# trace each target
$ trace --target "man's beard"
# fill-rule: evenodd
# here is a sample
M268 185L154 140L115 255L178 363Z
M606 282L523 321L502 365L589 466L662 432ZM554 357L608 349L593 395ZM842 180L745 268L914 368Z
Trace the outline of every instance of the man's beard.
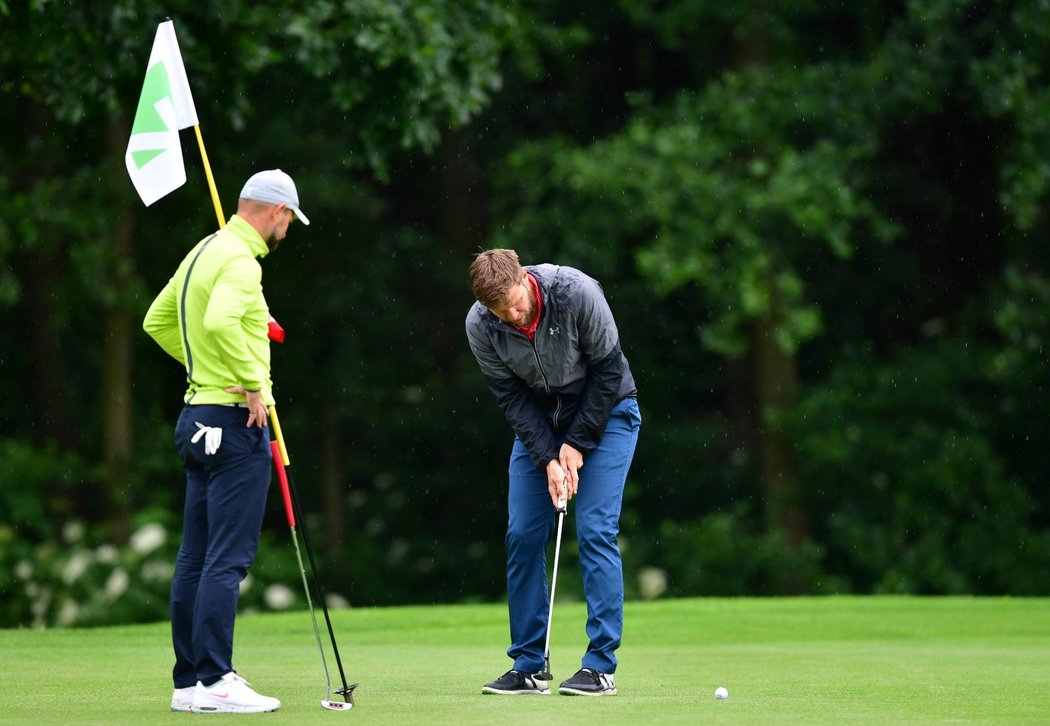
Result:
M271 253L273 252L280 246L281 240L276 238L275 232L269 235L265 242L268 248Z

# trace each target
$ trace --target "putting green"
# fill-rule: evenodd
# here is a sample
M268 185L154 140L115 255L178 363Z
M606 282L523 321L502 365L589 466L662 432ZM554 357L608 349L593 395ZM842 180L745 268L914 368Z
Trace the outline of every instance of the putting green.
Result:
M1050 599L833 597L766 599L702 599L629 603L617 682L620 694L612 698L482 696L479 687L508 668L506 609L501 604L339 610L332 615L348 680L360 683L351 713L322 711L325 683L307 612L240 617L236 637L236 668L261 692L283 699L281 712L255 716L195 716L169 713L171 655L166 623L87 630L0 630L3 671L0 723L171 724L176 720L237 719L271 723L452 724L568 724L605 725L743 723L765 724L894 723L1043 723L1050 712ZM582 603L558 603L551 648L552 669L558 681L574 673L586 643ZM714 699L715 688L728 687L729 699ZM338 679L333 658L328 657L334 681Z

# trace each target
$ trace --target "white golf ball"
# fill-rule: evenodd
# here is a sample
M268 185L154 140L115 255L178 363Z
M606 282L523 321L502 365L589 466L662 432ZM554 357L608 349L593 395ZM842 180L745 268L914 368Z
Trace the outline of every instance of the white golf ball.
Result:
M729 695L728 690L724 687L718 687L715 691L715 697L720 700L727 699Z

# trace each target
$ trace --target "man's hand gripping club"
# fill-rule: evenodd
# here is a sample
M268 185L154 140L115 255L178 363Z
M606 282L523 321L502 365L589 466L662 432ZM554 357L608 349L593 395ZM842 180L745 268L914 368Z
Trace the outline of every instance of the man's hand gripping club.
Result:
M561 510L565 507L566 502L574 497L578 493L579 483L579 471L583 466L583 455L576 449L568 444L563 444L559 453L559 458L550 460L546 468L549 494L556 509Z

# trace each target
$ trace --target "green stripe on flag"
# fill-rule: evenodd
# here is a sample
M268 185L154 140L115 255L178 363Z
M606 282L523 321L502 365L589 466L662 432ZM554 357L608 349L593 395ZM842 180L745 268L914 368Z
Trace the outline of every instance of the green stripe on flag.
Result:
M165 132L170 129L157 111L156 106L160 101L171 96L171 87L165 62L158 62L148 69L133 124L131 135L152 132ZM137 167L140 168L167 149L163 147L156 149L132 152L132 158Z
M154 149L142 151L135 151L130 154L136 167L140 169L150 161L166 151L166 148L160 148L158 149Z

